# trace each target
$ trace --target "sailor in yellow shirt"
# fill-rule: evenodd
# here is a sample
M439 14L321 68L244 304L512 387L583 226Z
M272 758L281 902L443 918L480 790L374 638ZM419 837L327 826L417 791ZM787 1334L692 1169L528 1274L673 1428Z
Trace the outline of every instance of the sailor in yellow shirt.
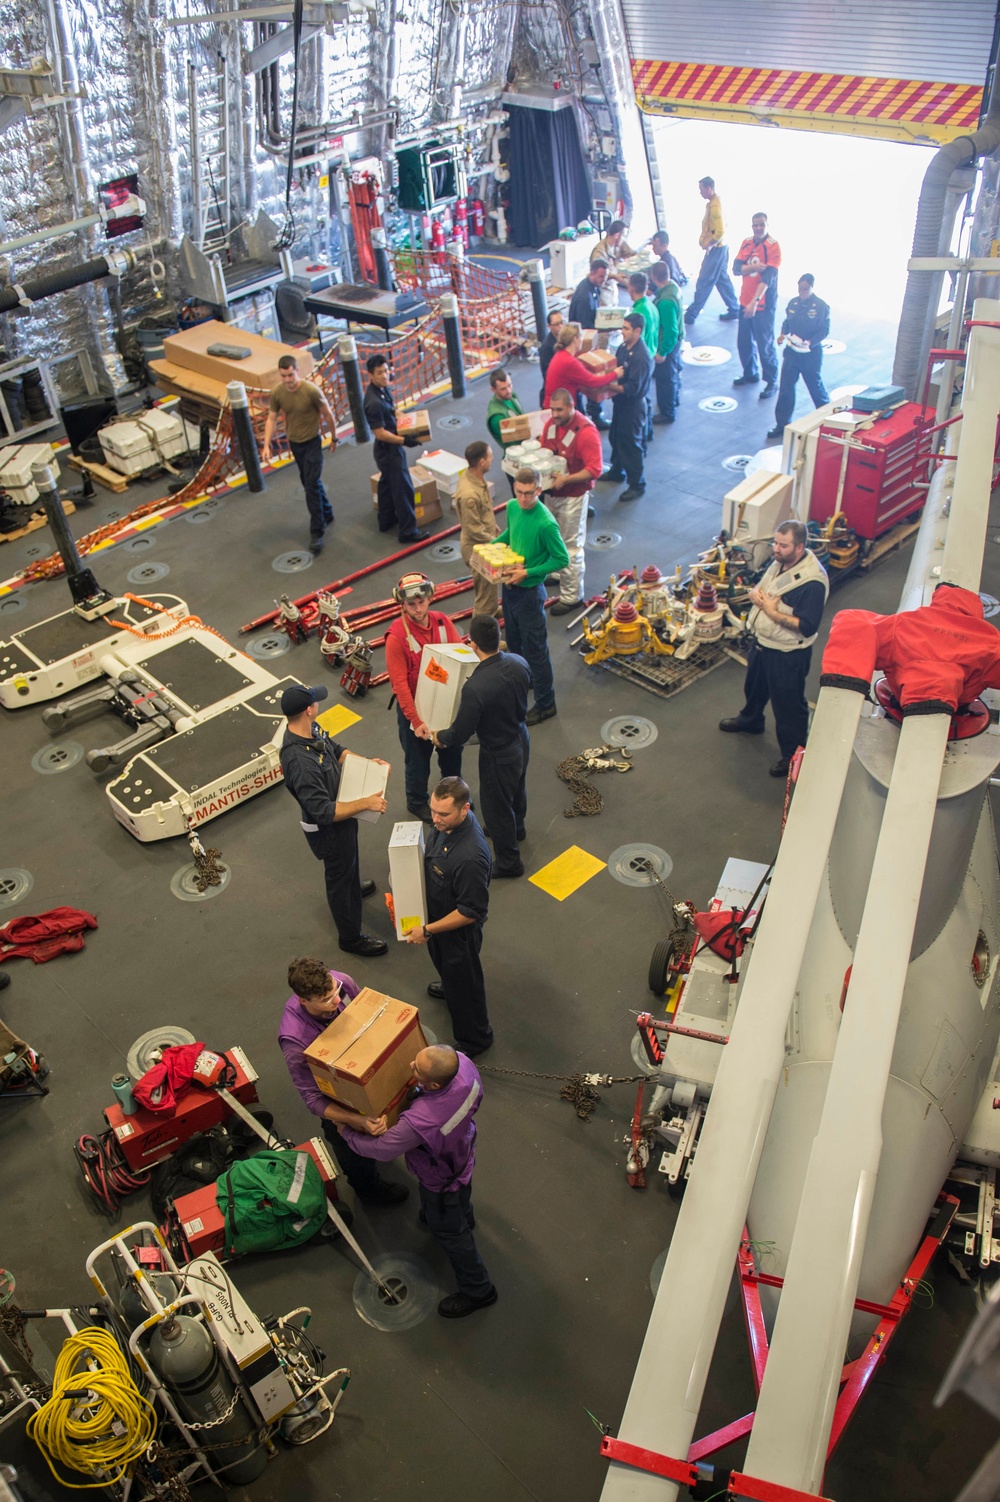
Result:
M714 178L706 177L699 180L699 191L706 204L699 244L704 252L693 299L685 314L685 325L690 327L699 315L713 289L717 289L726 306L726 312L719 316L722 321L734 321L739 318L739 305L728 268L728 253L725 241L725 229L721 201L715 190Z

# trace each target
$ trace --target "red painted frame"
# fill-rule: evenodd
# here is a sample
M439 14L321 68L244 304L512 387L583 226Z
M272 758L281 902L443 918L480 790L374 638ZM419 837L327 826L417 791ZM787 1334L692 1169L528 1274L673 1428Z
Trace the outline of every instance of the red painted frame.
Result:
M860 1358L843 1366L841 1377L841 1392L835 1408L827 1456L831 1457L862 1395L885 1357L891 1339L910 1306L916 1289L949 1230L960 1201L956 1196L942 1192L938 1197L938 1215L931 1229L927 1231L889 1304L884 1305L861 1299L855 1301L855 1310L878 1316L878 1322ZM756 1390L759 1394L770 1347L759 1294L760 1285L781 1288L783 1279L757 1271L748 1235L745 1229L738 1255L737 1265ZM750 1433L755 1416L752 1412L694 1442L688 1450L688 1461L696 1464ZM736 1494L764 1498L762 1492ZM773 1502L779 1502L780 1493L772 1493Z

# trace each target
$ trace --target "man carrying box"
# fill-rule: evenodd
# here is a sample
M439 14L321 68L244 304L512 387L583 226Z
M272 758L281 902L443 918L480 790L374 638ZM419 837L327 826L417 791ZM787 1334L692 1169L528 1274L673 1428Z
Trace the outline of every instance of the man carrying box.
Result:
M279 754L285 786L299 804L302 830L314 855L324 864L327 901L337 929L340 949L372 958L387 953L387 942L362 932L362 898L375 892L374 881L360 882L357 814L363 811L385 812L387 801L380 793L349 802L338 802L341 768L349 752L315 724L319 704L329 696L326 686L306 687L296 684L283 690L280 709L289 721Z
M390 370L387 355L377 353L369 357L365 364L371 379L364 398L365 415L374 437L373 456L380 475L377 494L379 531L386 532L397 526L400 543L424 541L430 534L417 528L414 505L414 488L403 451L407 447L421 447L423 440L414 433L398 434L394 399L389 388Z
M320 1089L304 1057L304 1051L358 994L359 987L349 975L329 970L323 961L307 957L292 961L288 969L288 982L294 993L286 1002L279 1026L278 1040L294 1085L308 1110L321 1119L323 1132L356 1196L365 1204L397 1204L408 1198L408 1188L383 1180L372 1160L358 1155L335 1128L337 1124L352 1125L361 1133L379 1134L381 1118L364 1117L330 1100Z
M401 607L401 617L389 626L385 640L386 664L391 688L396 700L398 735L404 754L405 793L408 812L427 822L431 816L428 800L429 769L433 750L430 728L423 723L417 712L414 697L417 689L423 647L431 643L460 642L461 638L449 616L429 608L435 590L432 581L418 571L401 576L392 594ZM437 751L441 777L458 777L461 773L461 748Z
M454 1270L459 1290L438 1303L438 1313L447 1318L460 1318L496 1303L498 1295L479 1254L473 1237L475 1219L470 1192L475 1160L476 1127L474 1118L482 1100L482 1083L477 1069L465 1055L446 1045L433 1045L419 1051L411 1065L419 1092L396 1124L381 1135L367 1136L346 1126L340 1129L349 1148L364 1157L386 1162L403 1152L408 1169L418 1178L422 1220L443 1248Z
M488 846L471 808L468 785L459 777L447 777L440 782L430 798L434 832L427 844L424 859L428 922L409 928L405 936L407 944L428 944L429 955L440 977L440 983L431 982L426 989L431 997L446 1001L457 1045L471 1058L489 1049L494 1039L487 1012L485 982L480 958L483 924L487 921L492 860Z
M527 663L516 654L500 651L500 627L493 615L474 615L470 624L470 642L480 664L462 687L460 704L453 725L435 734L435 745L465 745L474 735L479 741L479 792L481 811L496 853L493 877L516 878L524 873L518 842L525 837L526 799L526 774L530 745L525 721L531 677Z
M461 521L460 549L464 562L471 567L471 556L474 545L492 541L498 536L499 530L486 477L492 462L492 450L488 444L480 440L465 447L465 458L468 467L457 480L454 503ZM499 591L495 583L476 571L474 575L474 614L496 615L499 607Z
M556 715L552 662L549 653L545 612L546 595L544 581L549 573L560 572L569 565L569 556L553 514L540 501L540 477L536 469L524 466L515 477L515 498L507 504L506 527L497 540L512 547L525 561L506 574L502 590L505 634L509 649L526 660L531 671L535 702L526 717L527 726L535 725Z
M523 415L523 409L514 392L511 378L504 369L495 369L489 376L492 395L487 408L486 421L490 433L503 450L505 446L500 430L500 421L508 417Z

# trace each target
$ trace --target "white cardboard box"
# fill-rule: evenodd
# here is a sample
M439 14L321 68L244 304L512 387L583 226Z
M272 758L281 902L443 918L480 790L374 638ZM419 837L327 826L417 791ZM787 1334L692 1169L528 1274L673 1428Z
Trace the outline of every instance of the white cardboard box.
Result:
M437 483L439 491L443 491L453 499L459 477L468 467L465 459L444 450L439 449L434 451L424 452L420 455L419 464Z
M349 753L341 769L340 782L337 795L338 801L349 802L378 793L384 796L390 767L354 753ZM377 822L381 816L377 811L368 810L359 813L354 817L366 822Z
M479 661L471 647L456 643L430 643L422 648L419 676L414 700L417 713L425 725L432 731L444 730L451 725L458 707L462 686Z
M404 940L409 929L425 923L427 919L424 861L424 825L419 821L395 823L388 848L390 876L397 940Z

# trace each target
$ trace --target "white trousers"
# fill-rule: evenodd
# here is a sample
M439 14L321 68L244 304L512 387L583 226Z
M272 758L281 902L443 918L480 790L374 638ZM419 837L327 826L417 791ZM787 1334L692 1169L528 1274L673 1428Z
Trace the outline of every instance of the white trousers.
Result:
M585 492L582 496L561 497L557 491L547 491L545 497L546 503L556 520L569 556L569 566L560 572L560 600L565 603L573 603L582 598L584 589L586 524L589 492Z

